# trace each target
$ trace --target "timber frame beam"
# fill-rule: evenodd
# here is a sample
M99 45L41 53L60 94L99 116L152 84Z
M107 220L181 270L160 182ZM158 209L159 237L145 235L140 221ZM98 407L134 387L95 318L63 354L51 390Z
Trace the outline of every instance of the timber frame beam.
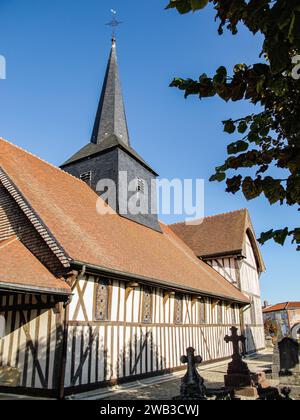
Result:
M126 303L128 299L131 292L135 289L139 287L139 283L135 282L130 282L126 284L125 295L125 301Z

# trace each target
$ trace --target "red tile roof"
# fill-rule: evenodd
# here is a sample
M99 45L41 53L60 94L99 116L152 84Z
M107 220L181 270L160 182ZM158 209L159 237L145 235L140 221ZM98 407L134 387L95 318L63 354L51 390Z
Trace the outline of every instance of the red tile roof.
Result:
M223 297L241 302L248 302L247 298L236 288L215 271L204 263L198 260L190 248L185 245L174 233L170 228L165 225L161 224L163 234L157 232L119 216L115 213L108 215L100 215L96 210L97 203L104 204L92 190L83 182L0 138L0 165L42 220L66 252L73 260L95 265L106 269L154 280L158 282L166 282L179 287L208 294L214 296Z
M296 309L300 309L300 302L284 302L286 303L281 303L271 306L269 306L263 309L263 313L267 313L279 311Z
M57 294L70 294L71 290L66 282L53 276L44 266L16 237L14 237L8 240L0 242L0 289L11 289L32 292L36 291L41 292Z
M243 254L245 245L246 233L250 231L258 262L262 271L264 271L265 267L255 236L254 230L250 218L249 213L247 209L238 210L238 211L206 217L197 224L189 225L182 223L174 224L170 226L173 231L191 248L198 257L205 258L230 255Z

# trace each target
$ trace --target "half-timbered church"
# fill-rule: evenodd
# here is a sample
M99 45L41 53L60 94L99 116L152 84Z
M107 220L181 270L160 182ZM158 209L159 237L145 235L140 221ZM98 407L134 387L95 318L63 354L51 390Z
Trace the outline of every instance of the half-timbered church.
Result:
M126 203L122 202L122 188L128 188L120 180L120 173L127 173L127 183L136 181L136 191L142 196L149 185L155 181L157 174L133 148L129 136L119 78L115 39L114 39L90 142L58 168L51 165L5 140L0 138L0 391L31 393L58 397L111 384L174 371L182 368L180 358L188 347L194 347L207 363L228 358L232 351L223 338L234 324L248 337L245 352L251 353L264 348L264 338L259 279L265 268L248 212L244 210L207 218L199 225L187 226L183 223L170 226L161 223L155 213L136 214L125 211ZM98 182L103 178L112 180L120 193L108 212L99 211L99 207L107 208L108 204L99 197Z

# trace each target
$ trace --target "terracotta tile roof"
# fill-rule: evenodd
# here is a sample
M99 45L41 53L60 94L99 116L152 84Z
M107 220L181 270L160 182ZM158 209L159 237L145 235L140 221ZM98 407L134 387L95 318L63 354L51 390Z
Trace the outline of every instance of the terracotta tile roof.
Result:
M247 208L236 211L217 215L204 218L199 224L189 225L182 223L174 224L170 226L173 231L191 248L198 257L204 258L239 254L243 254L247 229L251 231L256 255L262 271L264 271L265 267L263 261L255 236L254 230L250 218Z
M281 303L271 306L269 306L263 309L263 313L267 313L286 310L299 309L300 311L300 302L284 302L286 303Z
M138 276L160 282L167 282L179 287L208 294L213 296L224 297L241 302L248 302L247 298L236 288L211 268L197 259L191 249L180 240L168 226L161 224L163 233L157 232L119 216L115 213L108 215L100 215L96 210L97 203L104 204L92 190L83 182L0 138L0 165L30 204L66 252L73 260L95 265L107 269Z
M70 294L71 290L68 285L64 281L53 276L16 237L14 237L8 240L0 242L0 289L11 289L31 292L36 291L48 293L63 294Z

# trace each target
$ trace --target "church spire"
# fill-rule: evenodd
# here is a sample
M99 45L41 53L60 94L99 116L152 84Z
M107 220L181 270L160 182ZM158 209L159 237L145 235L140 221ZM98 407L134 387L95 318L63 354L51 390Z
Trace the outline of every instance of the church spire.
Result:
M111 135L115 135L121 142L130 147L130 144L127 123L124 104L120 82L116 50L116 39L113 34L112 45L104 82L95 121L91 141L91 143L100 144Z

